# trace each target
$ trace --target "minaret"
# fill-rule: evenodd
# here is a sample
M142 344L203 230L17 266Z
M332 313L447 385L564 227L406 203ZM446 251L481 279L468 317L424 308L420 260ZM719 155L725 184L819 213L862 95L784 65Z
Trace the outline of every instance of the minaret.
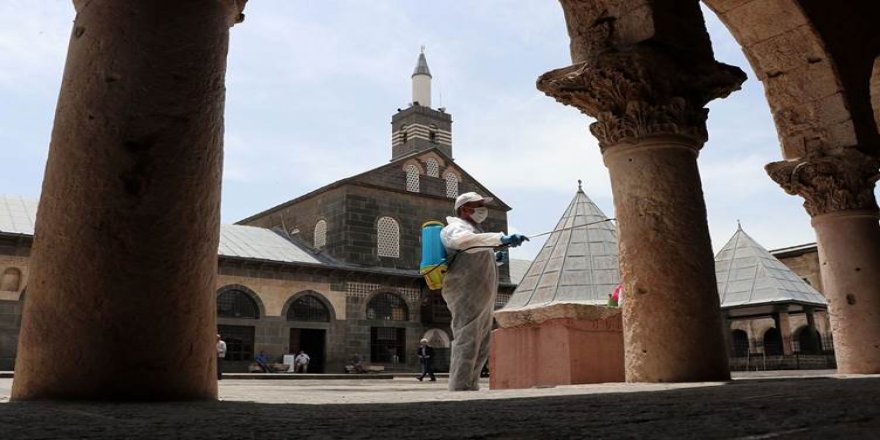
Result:
M413 105L419 105L430 108L431 106L431 83L432 77L426 59L424 52L424 46L423 46L418 58L417 64L412 75L412 101Z
M424 52L423 46L411 77L412 83L412 101L407 109L398 109L398 113L392 117L392 160L418 152L436 148L451 158L452 154L452 147L451 130L452 118L443 108L435 109L431 108L431 86L432 76Z

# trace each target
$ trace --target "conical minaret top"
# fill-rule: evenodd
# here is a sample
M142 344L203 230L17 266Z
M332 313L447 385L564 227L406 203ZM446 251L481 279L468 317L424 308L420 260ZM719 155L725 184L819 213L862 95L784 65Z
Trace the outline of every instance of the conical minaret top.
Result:
M416 66L412 75L412 101L414 105L418 105L431 108L431 84L432 76L429 69L424 52L424 47L423 45L417 61Z
M436 149L452 159L452 116L442 107L435 109L431 107L431 86L432 76L422 47L412 77L412 101L406 109L398 108L396 113L392 116L392 161L420 152Z

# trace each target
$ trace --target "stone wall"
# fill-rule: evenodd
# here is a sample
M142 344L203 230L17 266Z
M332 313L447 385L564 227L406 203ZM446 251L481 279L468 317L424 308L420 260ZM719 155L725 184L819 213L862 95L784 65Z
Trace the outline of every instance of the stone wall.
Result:
M793 254L777 256L777 258L800 277L806 281L815 289L823 294L823 289L818 256L818 253L814 247L811 251L798 254Z
M4 246L0 243L0 277L10 269L21 274L19 274L15 290L0 290L0 371L13 370L17 350L18 338L23 307L23 294L27 285L29 270L28 259L29 249L11 243Z

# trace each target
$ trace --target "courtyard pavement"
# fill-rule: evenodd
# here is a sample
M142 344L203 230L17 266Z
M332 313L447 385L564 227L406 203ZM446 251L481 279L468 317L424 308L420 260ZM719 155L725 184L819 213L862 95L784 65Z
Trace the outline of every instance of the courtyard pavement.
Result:
M416 438L420 439L707 438L773 439L782 438L880 438L880 376L844 376L829 372L739 373L733 382L670 384L606 384L565 386L519 390L488 390L487 382L481 391L448 393L444 377L435 382L418 382L412 377L378 380L351 379L249 380L227 379L220 382L220 402L128 403L42 402L8 402L12 379L0 379L0 439L130 438L256 439Z

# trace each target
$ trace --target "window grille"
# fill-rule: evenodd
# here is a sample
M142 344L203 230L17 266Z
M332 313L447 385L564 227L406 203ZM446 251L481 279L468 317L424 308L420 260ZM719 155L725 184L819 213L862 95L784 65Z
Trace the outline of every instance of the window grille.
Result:
M405 363L406 345L406 328L377 327L371 327L371 352L370 361L382 363Z
M496 299L494 309L497 310L504 307L510 299L511 295L510 293L499 293L496 295Z
M743 357L748 356L750 351L748 335L745 331L741 330L733 330L732 333L733 350L732 357Z
M451 173L447 173L445 176L446 184L446 193L447 197L454 198L458 196L459 187L459 183L458 178L455 174Z
M408 321L408 309L406 304L403 299L396 295L388 293L380 293L373 297L368 304L367 309L367 319L376 320Z
M227 349L224 361L247 361L253 359L254 341L255 330L253 326L242 326L218 325L218 331L222 339L226 344Z
M315 224L314 235L314 246L316 249L320 249L326 246L327 224L325 220L320 220Z
M399 258L400 254L400 233L397 221L389 217L383 217L379 219L377 227L377 245L379 257L386 257Z
M231 289L233 290L227 290L219 294L217 298L217 316L224 318L233 318L258 319L258 307L254 300L246 293L240 290Z
M414 165L408 165L405 170L406 170L406 187L407 191L414 192L419 192L419 172L418 168Z
M424 163L426 163L427 175L431 177L439 177L439 165L437 161L433 159L429 159Z
M763 340L764 354L771 356L783 355L783 347L781 335L778 329L774 328L770 328L764 333Z
M330 315L328 310L324 303L315 296L310 293L296 299L289 308L287 314L287 321L294 321L330 322Z

